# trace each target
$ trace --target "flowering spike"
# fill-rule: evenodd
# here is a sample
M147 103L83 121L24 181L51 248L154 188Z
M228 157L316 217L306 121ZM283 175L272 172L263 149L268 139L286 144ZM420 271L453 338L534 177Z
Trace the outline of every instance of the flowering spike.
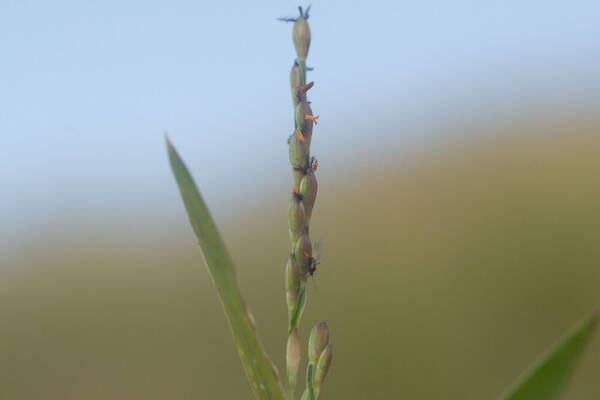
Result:
M288 400L294 400L297 372L297 366L300 361L299 355L298 328L306 303L306 285L308 277L313 274L320 257L320 241L316 241L313 254L313 246L309 235L310 219L317 192L317 181L314 173L320 164L310 154L313 125L317 123L319 116L314 116L306 93L314 86L314 82L307 82L306 76L307 68L306 63L311 37L310 30L307 20L310 6L304 11L299 7L299 16L294 19L293 39L297 54L297 59L294 63L290 72L290 85L294 109L294 132L288 141L289 147L289 156L294 181L294 185L288 211L288 221L292 244L292 248L286 269L286 297L288 309L287 382ZM318 398L318 389L317 376L323 375L326 358L321 361L321 354L326 351L329 338L327 326L323 321L315 327L309 341L309 360L307 374L307 387L301 399L314 400ZM291 17L283 20L292 21ZM319 363L323 364L319 370Z

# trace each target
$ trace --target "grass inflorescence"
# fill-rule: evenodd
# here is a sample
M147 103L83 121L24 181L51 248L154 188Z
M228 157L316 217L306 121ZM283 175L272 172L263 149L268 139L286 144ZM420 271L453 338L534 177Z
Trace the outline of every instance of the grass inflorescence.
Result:
M294 128L288 142L293 181L288 210L288 218L291 247L287 263L285 284L288 313L286 364L287 376L287 397L285 394L276 369L263 349L258 337L254 319L241 294L236 269L206 205L187 168L171 143L167 141L169 158L186 210L204 256L205 262L224 309L245 371L252 390L257 399L294 399L302 351L299 329L307 298L307 279L316 272L320 258L321 238L313 244L310 234L310 224L318 187L316 175L318 162L310 153L313 129L319 118L313 114L307 94L315 83L306 81L306 60L310 45L311 35L308 23L308 8L305 12L300 8L300 15L296 18L284 18L283 21L294 22L293 39L297 55L290 73L290 81L294 111ZM597 325L599 315L596 311L553 346L526 370L501 396L501 400L557 400L561 398L577 363ZM308 340L306 387L300 400L317 400L332 361L332 346L327 322L323 321L313 327ZM435 208L427 207L427 215ZM469 258L473 251L469 247ZM407 216L403 215L403 225ZM357 352L361 346L355 346Z
M288 336L286 361L287 373L287 391L289 400L293 400L301 357L301 342L299 336L298 327L306 302L306 279L313 274L319 261L309 233L311 215L316 199L318 185L315 173L319 162L310 155L313 129L319 117L314 115L306 94L313 87L314 82L306 82L306 60L309 50L311 38L310 28L307 21L310 7L303 11L299 6L299 16L295 18L281 18L287 22L293 22L293 40L297 55L290 73L290 84L294 109L294 129L289 141L289 156L294 181L288 209L288 220L291 243L291 250L286 269L286 297L288 309ZM331 359L331 344L328 343L329 333L323 336L323 329L327 330L327 325L323 322L315 327L314 331L322 332L317 336L328 339L317 346L309 341L309 361L307 369L307 387L302 397L309 399L318 398L320 385L325 378ZM320 242L314 244L320 247Z

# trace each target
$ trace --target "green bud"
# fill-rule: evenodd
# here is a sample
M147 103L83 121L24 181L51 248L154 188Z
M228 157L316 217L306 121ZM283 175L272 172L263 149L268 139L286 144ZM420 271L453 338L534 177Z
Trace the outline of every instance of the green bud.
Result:
M304 226L305 212L304 207L302 201L298 199L297 195L292 195L292 198L290 200L288 210L288 219L290 235L293 241L297 240L304 231Z
M307 152L306 138L302 135L305 141L303 141L295 131L290 138L289 149L289 157L292 167L306 167L307 157L308 153Z
M310 219L316 198L317 190L317 186L318 186L316 177L312 168L309 168L306 175L302 177L299 187L299 192L302 196L302 200L304 207L304 212L307 219Z
M288 309L288 314L291 315L296 305L298 291L300 280L300 276L299 271L294 259L293 255L290 255L286 268L286 298Z
M329 333L327 325L325 321L323 321L318 324L314 326L310 334L308 344L308 356L309 362L317 363L321 354L323 350L327 345L329 341Z
M301 359L301 345L299 336L298 332L298 328L294 328L291 335L288 337L286 357L286 362L288 379L288 383L289 387L295 387L297 375Z
M304 16L299 16L296 20L294 24L293 33L293 39L299 61L304 62L307 57L309 49L311 37L310 29L308 24Z
M305 171L307 167L308 149L306 141L302 142L299 138L296 132L290 137L289 150L289 157L292 168L294 179L295 184L299 185L301 179L304 175L304 171Z
M299 98L298 100L297 89L303 85L303 74L301 68L297 62L295 62L291 70L290 75L290 83L293 101L294 106L298 105Z
M308 103L305 101L303 101L296 105L295 112L295 128L298 129L302 130L302 129L304 122L304 115L302 111L303 104Z
M314 377L314 387L318 390L324 381L329 369L331 363L332 355L332 345L330 342L322 351L316 366L316 371Z
M294 255L297 265L303 270L307 270L309 260L312 256L312 244L309 235L305 232L296 242L294 248Z

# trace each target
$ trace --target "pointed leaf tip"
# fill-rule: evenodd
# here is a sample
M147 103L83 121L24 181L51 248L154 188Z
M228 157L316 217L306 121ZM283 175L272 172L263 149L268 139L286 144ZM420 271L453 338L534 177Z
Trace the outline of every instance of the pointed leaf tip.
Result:
M181 167L185 168L185 165L179 156L177 152L169 138L165 134L165 142L167 149L168 156L171 167L176 176L177 181L181 188L180 181L179 183L180 178L177 178L176 168Z
M498 400L556 400L560 399L567 385L568 381L594 330L600 317L600 310L595 310L590 316L576 326L537 360L500 396Z
M196 235L204 257L205 263L212 278L222 303L248 379L256 397L283 400L285 397L278 377L270 361L261 346L257 336L251 315L246 306L240 291L234 265L209 211L188 170L169 139L165 136L171 167L180 191L183 202L193 229Z

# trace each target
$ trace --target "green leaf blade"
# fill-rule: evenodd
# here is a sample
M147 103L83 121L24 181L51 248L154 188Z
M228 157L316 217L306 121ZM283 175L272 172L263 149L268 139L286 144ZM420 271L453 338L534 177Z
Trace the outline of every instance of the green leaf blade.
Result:
M182 160L167 138L167 145L170 163L178 185L188 216L201 248L210 275L216 288L223 306L240 355L241 360L253 392L257 399L286 399L275 368L262 348L255 330L253 319L245 304L239 288L235 267L207 207L190 174Z
M598 311L579 324L555 345L545 353L527 369L498 400L559 400L567 385L569 379L576 365L596 327L599 315Z

